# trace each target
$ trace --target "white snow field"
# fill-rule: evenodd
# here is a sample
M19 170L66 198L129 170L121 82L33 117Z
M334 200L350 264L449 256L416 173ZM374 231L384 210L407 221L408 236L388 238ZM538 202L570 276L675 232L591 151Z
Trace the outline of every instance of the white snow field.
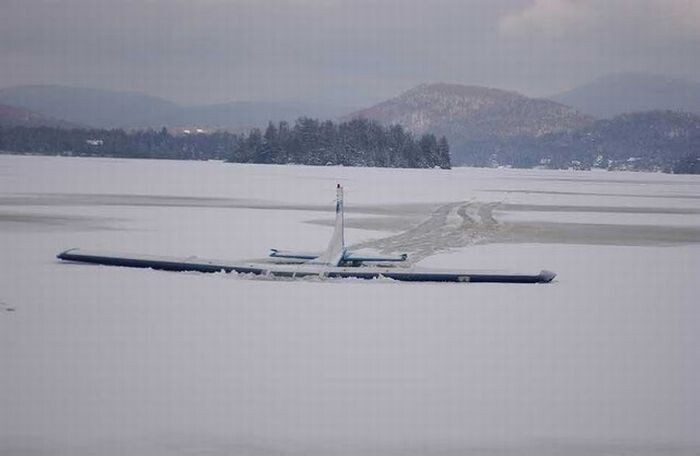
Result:
M227 164L223 163L9 156L0 156L0 455L465 455L637 455L700 454L700 177L657 174L489 169L409 170ZM347 243L374 251L408 252L419 266L536 271L547 268L559 274L552 284L416 284L379 280L272 280L222 274L180 273L62 263L54 255L71 247L149 254L229 259L262 258L270 247L320 251L330 236L336 182L346 187Z

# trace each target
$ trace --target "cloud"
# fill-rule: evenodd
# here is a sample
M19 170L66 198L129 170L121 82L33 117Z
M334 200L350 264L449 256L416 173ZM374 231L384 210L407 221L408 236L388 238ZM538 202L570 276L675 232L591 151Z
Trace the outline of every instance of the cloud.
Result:
M700 0L534 0L524 8L514 9L500 17L498 24L498 34L502 43L527 71L528 78L547 80L552 88L541 95L553 94L556 86L560 89L570 88L607 73L635 71L680 76L696 80L700 67L697 57L700 47Z
M692 39L700 38L700 0L536 0L529 7L504 15L500 20L499 29L504 37L519 38L525 37L532 38L537 37L551 39L572 37L593 39L602 31L632 32L636 36L646 36L656 39L662 38L673 39L687 38Z
M591 21L591 10L584 2L569 0L536 0L532 6L506 15L500 20L500 30L506 37L516 37L540 35L550 38L555 38L571 32L572 28L583 29L583 23Z
M667 15L672 18L672 22L680 26L684 32L696 37L700 37L700 0L676 0L674 1L658 2L657 9L662 12L665 10Z
M0 60L6 64L0 75L0 87L19 84L50 83L137 90L189 102L213 102L237 99L315 99L359 106L381 100L421 82L443 81L505 88L544 96L614 71L643 71L695 78L700 72L697 54L700 47L700 0L468 0L178 0L0 0Z

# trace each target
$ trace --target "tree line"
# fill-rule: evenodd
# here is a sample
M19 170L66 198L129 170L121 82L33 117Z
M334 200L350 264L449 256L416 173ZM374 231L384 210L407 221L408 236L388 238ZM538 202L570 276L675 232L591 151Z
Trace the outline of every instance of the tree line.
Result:
M365 166L371 167L450 168L449 146L446 139L427 134L417 138L398 125L387 127L366 119L354 119L347 122L337 123L301 117L292 125L286 122L271 123L263 130L255 128L246 133L236 134L223 131L191 134L173 134L166 129L130 131L119 129L65 129L45 127L0 127L0 150L13 153L30 153L34 154L169 159L191 159L198 160L215 159L243 163Z

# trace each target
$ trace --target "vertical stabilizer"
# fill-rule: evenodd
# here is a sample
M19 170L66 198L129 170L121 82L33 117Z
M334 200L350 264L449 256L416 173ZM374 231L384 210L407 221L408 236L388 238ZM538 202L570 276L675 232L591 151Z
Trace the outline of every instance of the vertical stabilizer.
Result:
M338 266L342 260L345 254L344 237L344 216L343 189L338 183L337 188L336 215L333 234L329 242L327 249L317 258L309 262L313 264L322 264L332 266Z

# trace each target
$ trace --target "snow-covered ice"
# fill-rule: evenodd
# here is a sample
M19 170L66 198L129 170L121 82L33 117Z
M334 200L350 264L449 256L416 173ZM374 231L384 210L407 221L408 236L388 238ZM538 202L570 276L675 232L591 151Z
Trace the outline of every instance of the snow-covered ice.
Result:
M227 164L223 163L5 156L0 159L0 454L259 454L698 454L700 450L700 304L700 177L657 174L488 169L408 170ZM410 251L421 266L558 272L556 282L546 285L478 284L414 284L380 280L256 280L224 274L177 273L61 263L54 256L68 247L165 255L231 259L261 258L271 248L322 250L330 236L335 183L345 186L348 244L381 251Z

